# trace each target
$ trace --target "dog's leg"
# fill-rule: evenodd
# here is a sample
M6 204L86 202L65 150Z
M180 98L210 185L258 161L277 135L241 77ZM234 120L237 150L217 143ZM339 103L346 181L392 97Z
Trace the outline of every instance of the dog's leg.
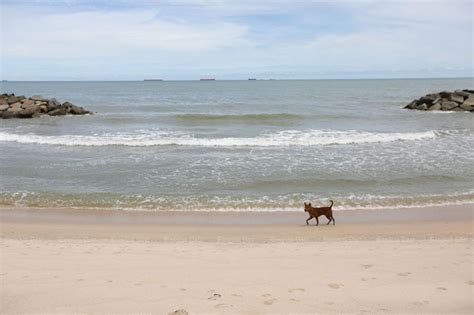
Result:
M309 222L307 222L313 218L311 215L306 221L307 225L309 225Z
M331 217L328 215L326 215L326 218L330 221L328 221L327 225L329 225L331 221Z
M319 225L319 221L318 217L315 217L316 221L316 225L318 226Z
M333 225L335 225L335 220L333 216L331 216L332 222L333 220Z

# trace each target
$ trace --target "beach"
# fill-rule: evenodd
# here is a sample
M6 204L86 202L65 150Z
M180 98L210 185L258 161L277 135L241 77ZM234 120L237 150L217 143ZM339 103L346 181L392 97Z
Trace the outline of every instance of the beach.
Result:
M147 313L166 314L183 308L191 314L334 313L438 313L467 314L473 311L473 209L471 205L404 209L335 211L336 225L326 226L323 218L320 226L305 226L305 212L247 213L145 212L61 209L1 209L1 313Z

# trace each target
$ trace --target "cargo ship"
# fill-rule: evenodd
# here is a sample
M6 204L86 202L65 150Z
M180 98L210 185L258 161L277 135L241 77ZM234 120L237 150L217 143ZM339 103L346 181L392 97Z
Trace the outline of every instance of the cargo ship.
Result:
M201 78L200 81L214 81L217 79L213 78Z

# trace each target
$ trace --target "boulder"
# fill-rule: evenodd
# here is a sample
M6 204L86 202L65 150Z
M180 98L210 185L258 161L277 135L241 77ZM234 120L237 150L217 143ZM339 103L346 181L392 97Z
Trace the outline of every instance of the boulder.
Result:
M50 99L47 103L48 111L49 111L59 108L61 104L54 98Z
M423 104L423 103L428 105L428 106L433 104L439 97L439 94L429 94L420 98L419 101L420 102L419 105Z
M70 108L69 112L74 115L83 115L88 113L89 112L82 107L80 107L73 105Z
M459 104L462 104L464 101L464 97L455 93L453 93L453 95L452 93L448 99L451 101L453 101Z
M404 107L406 109L415 109L417 105L417 100L413 100L413 101L409 103L409 104Z
M34 101L30 99L25 99L20 102L24 105L28 105L27 106L35 104L35 101Z
M43 99L43 97L39 95L33 95L30 99L34 101L42 101Z
M451 101L443 100L441 103L441 109L444 111L449 111L459 106L459 104L453 101Z
M10 108L14 111L18 111L22 109L22 104L20 102L16 102L16 103L10 105Z
M32 117L34 113L39 112L39 106L33 103L34 104L27 105L23 104L22 106L23 110L19 114L21 118L28 118Z
M466 111L473 111L474 109L474 96L470 96L472 97L467 98L461 106L460 104L460 108Z
M418 110L427 110L428 108L427 104L423 103L419 105L415 108Z
M66 115L67 113L67 109L65 107L61 107L59 108L58 108L49 112L48 111L48 115L53 116L57 116Z
M465 98L470 96L471 94L471 93L461 90L458 89L457 91L456 89L454 93L461 96L465 97Z
M10 107L7 105L4 104L0 105L0 111L5 111Z
M19 102L20 100L19 98L13 95L13 96L8 97L7 101L9 105L10 104L13 104Z
M471 96L464 101L463 105L473 106L474 104L474 95Z
M441 109L441 103L438 102L438 103L433 104L432 106L427 109L430 111L442 110Z
M8 109L8 110L1 113L2 114L2 118L5 119L15 118L17 117L15 112L14 112L10 109Z

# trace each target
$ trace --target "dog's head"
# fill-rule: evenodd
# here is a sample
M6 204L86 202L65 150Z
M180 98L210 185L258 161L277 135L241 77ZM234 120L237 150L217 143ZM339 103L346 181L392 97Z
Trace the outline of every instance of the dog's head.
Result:
M307 212L311 210L311 203L304 203L304 211Z

